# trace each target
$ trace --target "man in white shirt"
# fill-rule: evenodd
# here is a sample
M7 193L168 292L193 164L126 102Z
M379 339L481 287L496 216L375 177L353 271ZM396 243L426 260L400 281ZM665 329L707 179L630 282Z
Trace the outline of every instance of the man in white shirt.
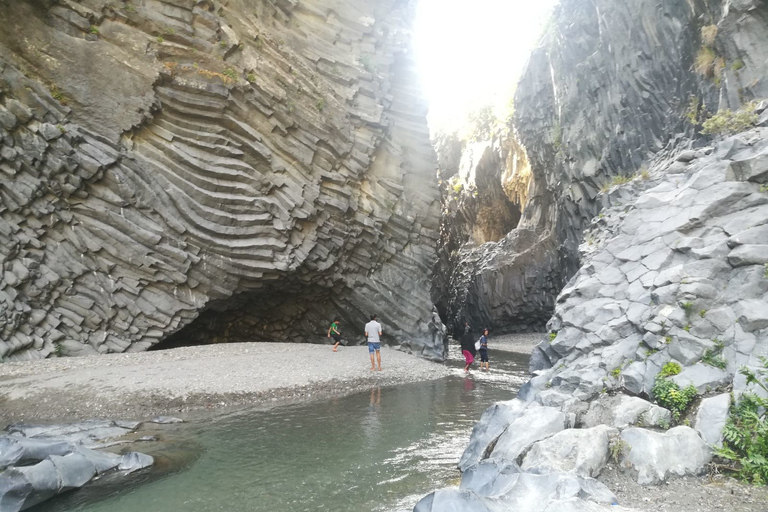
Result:
M382 371L380 350L381 346L380 337L382 333L382 327L376 320L376 315L370 315L370 321L365 326L365 335L367 340L371 363L371 371L375 371L376 369L374 362L374 352L378 363L378 370Z

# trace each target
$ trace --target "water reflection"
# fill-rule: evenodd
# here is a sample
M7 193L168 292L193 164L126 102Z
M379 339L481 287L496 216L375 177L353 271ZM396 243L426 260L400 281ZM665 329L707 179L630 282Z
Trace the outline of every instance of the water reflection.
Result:
M203 417L187 423L173 426L173 441L180 446L196 446L198 457L192 463L184 462L171 473L147 475L161 478L117 492L112 488L100 496L100 502L92 501L99 490L94 488L87 500L70 499L47 504L46 512L80 511L85 512L219 512L290 512L332 510L336 512L385 511L410 511L417 500L432 489L449 484L458 476L456 464L466 444L473 425L484 409L494 401L510 399L525 379L526 357L496 352L493 372L473 372L465 377L460 359L452 357L448 364L456 369L456 376L434 381L387 388L377 388L350 396L287 406L283 405L267 410L245 409ZM70 496L83 496L81 491Z

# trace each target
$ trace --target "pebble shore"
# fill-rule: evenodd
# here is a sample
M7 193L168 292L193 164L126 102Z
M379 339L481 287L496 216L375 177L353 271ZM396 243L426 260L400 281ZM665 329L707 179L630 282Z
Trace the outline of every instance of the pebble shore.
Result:
M84 419L126 417L135 418L236 405L265 403L274 401L347 394L377 386L385 386L441 378L452 373L448 367L385 347L381 348L383 371L371 371L367 346L341 347L334 353L329 345L282 343L236 343L188 347L159 351L70 358L60 358L0 364L0 426L18 421L72 421Z

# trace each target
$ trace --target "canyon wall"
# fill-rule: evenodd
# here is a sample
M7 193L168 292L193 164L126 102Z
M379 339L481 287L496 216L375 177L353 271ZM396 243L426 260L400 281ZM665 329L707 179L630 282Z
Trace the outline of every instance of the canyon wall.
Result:
M377 313L384 324L385 341L434 359L443 357L442 325L432 310L429 290L438 232L439 198L423 100L414 76L409 27L415 5L409 1L183 0L81 0L0 2L0 212L0 358L9 359L145 350L177 333L171 344L205 341L318 341L334 316L342 317L342 332L355 341L370 313Z
M465 240L461 249L443 244L441 259L450 271L438 274L435 289L442 291L437 301L447 323L488 325L500 332L541 327L552 314L555 296L580 266L578 251L584 229L602 206L598 193L618 176L628 177L640 173L653 155L685 138L696 136L699 121L723 108L734 109L755 99L768 96L768 68L765 35L768 31L768 5L756 0L710 2L681 0L658 2L643 0L626 4L608 0L564 0L557 8L537 48L532 53L516 91L513 136L530 167L530 179L519 225L500 241L481 245ZM440 275L450 275L447 283Z

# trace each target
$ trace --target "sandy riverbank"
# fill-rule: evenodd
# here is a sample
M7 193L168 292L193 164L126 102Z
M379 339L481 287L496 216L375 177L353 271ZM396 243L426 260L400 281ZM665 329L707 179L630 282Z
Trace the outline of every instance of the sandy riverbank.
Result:
M178 348L162 351L69 358L0 364L0 428L9 423L24 421L68 421L95 418L140 418L223 406L264 403L277 400L348 394L373 387L440 378L452 373L449 368L386 347L382 349L383 372L371 372L367 346L341 347L335 354L329 345L278 343L239 343Z

